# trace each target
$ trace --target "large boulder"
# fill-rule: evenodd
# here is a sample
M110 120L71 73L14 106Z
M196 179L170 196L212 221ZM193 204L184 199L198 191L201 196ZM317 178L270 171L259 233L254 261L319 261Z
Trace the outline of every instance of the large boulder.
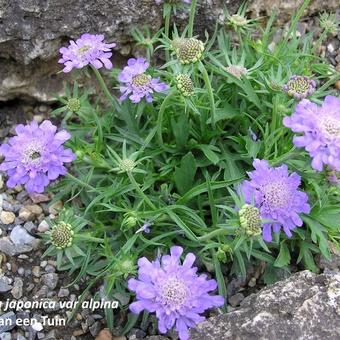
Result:
M191 340L224 340L228 339L239 340L260 340L312 339L316 340L321 339L340 339L340 273L330 271L326 274L316 275L306 270L295 274L285 280L265 288L258 293L248 296L237 310L226 314L210 318L191 331Z
M125 56L133 54L131 37L130 32L133 27L141 27L146 25L155 30L160 29L162 22L162 5L156 5L155 0L27 0L0 0L0 101L21 97L29 97L42 101L49 99L62 90L62 81L66 75L59 73L61 66L57 64L58 56L58 49L71 38L76 38L84 32L97 33L104 33L108 42L114 41L118 44L114 57L116 64L119 60L119 56ZM239 0L198 0L198 10L197 31L213 30L215 21L223 18L223 9L227 8L232 14L243 1ZM254 15L270 14L273 9L277 7L280 18L287 20L302 2L293 0L282 1L278 0L252 0L250 8ZM338 0L311 0L310 12L337 8ZM185 19L188 10L177 11L179 21Z

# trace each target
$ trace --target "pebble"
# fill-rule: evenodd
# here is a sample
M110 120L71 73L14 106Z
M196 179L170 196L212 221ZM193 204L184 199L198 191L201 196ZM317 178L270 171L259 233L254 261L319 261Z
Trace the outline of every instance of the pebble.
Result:
M26 222L23 226L29 233L34 233L37 229L36 225L33 222L29 221L30 222Z
M31 200L32 198L33 203L37 204L38 203L42 203L47 202L51 200L51 196L49 195L47 195L39 193L34 193L30 195Z
M10 235L10 238L15 245L33 244L36 239L27 232L27 230L20 226L15 226L12 231Z
M96 337L99 333L101 329L102 325L101 326L101 322L98 321L96 322L90 327L89 328L90 332L93 337Z
M31 204L33 205L27 205L24 207L35 215L38 216L41 214L42 214L43 210L40 206L36 204Z
M0 293L2 293L10 291L12 288L8 279L6 276L2 276L1 278L0 276Z
M95 340L114 340L114 339L111 333L108 329L103 329L103 331L102 329L96 337ZM127 337L122 338L125 340L126 338Z
M42 220L39 225L38 228L38 232L43 233L49 230L49 224L44 220Z
M17 271L18 274L22 276L23 274L24 276L25 271L26 270L22 267L19 267Z
M7 211L1 211L0 218L1 222L6 225L8 225L14 222L15 218L15 214L13 212Z
M16 245L7 240L3 239L0 239L0 251L4 253L9 256L13 256L24 253L29 252L33 249L30 245Z
M11 333L7 332L0 334L0 340L11 340L12 338Z
M69 296L70 292L69 293L69 289L65 288L60 288L59 292L58 293L58 297L60 297L60 298Z
M256 279L257 278L253 277L249 280L248 285L250 287L255 287L256 285Z
M56 271L55 268L51 265L49 264L45 266L45 272L48 273L54 273Z
M35 216L34 215L32 212L25 207L22 207L19 211L19 218L26 222L29 221L33 220Z
M41 275L41 268L39 266L35 266L32 268L32 272L34 276L35 277L39 278Z
M20 299L23 295L23 280L20 278L15 278L13 290L12 288L11 292L12 296L16 299Z
M238 306L244 299L245 297L242 293L238 293L234 295L229 298L229 301L228 301L231 306L234 307Z
M336 80L335 86L337 90L340 90L340 80L338 80L337 82Z
M0 174L0 191L3 187L4 183L2 174Z
M54 290L56 287L58 283L59 278L57 274L55 273L50 273L42 275L42 282L51 289Z
M16 326L16 316L14 312L12 311L11 311L0 316L0 334L11 330ZM9 320L11 321L6 321Z

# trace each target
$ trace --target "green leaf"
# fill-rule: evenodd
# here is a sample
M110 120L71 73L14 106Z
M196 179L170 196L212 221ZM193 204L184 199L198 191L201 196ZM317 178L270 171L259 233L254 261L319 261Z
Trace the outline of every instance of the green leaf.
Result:
M201 144L196 147L199 148L210 161L215 165L219 162L219 157L213 150L213 149L217 150L219 149L211 145L205 145Z
M188 153L188 154L183 157L181 161L180 166L175 168L174 177L175 183L178 190L181 194L182 195L192 188L194 181L194 179L197 169L195 158L191 152Z
M286 243L284 241L281 243L279 255L278 256L274 263L274 266L279 268L287 266L290 262L291 258L290 254L289 249Z

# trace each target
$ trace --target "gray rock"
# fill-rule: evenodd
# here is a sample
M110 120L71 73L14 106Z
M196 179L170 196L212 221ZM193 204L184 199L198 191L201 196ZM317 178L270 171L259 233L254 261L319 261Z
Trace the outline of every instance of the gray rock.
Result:
M0 278L0 293L3 293L11 290L12 288L12 287L9 283L9 281L7 277L3 276L1 277Z
M11 311L0 316L0 334L11 330L16 326L16 317L15 313Z
M53 290L56 288L59 279L57 274L55 273L50 273L42 275L42 282L48 287Z
M58 64L59 48L67 43L70 38L75 39L85 32L98 33L104 33L108 42L114 41L118 44L113 57L115 64L121 62L121 55L126 56L131 54L133 40L130 34L132 28L148 26L154 31L158 30L162 23L162 6L156 4L154 0L87 0L85 5L83 0L66 1L42 0L0 0L0 100L8 100L17 97L29 96L42 101L49 100L62 90L62 83L65 78L65 74L57 72L63 68ZM227 3L222 0L199 0L199 19L197 23L201 31L207 28L213 28L215 20L223 14L223 6ZM240 4L242 0L229 0L227 4L229 10L233 12ZM188 9L183 12L188 13Z
M0 340L11 340L12 338L11 333L7 332L3 332L5 333L1 333L0 336Z
M232 307L235 307L239 305L244 299L245 298L243 294L242 293L238 293L230 297L228 302L229 302Z
M32 244L34 243L36 239L29 234L26 229L20 226L15 226L12 231L10 235L10 238L15 245L19 245Z
M191 340L218 340L231 339L254 340L259 339L263 340L308 339L339 339L340 335L340 273L316 275L308 271L304 271L295 274L285 280L265 288L257 294L250 295L242 302L241 307L234 311L226 314L211 318L191 330Z
M13 256L29 252L33 249L31 246L27 245L15 245L9 241L4 239L0 239L0 251L4 253L9 256Z
M23 295L23 280L20 278L15 278L14 282L14 286L12 290L11 291L12 296L16 299L20 299Z

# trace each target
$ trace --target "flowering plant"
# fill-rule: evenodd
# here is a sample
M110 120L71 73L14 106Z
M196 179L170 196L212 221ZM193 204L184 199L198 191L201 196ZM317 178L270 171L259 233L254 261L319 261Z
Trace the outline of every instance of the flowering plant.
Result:
M275 282L283 272L290 272L298 264L313 271L318 271L314 255L330 258L332 249L340 245L339 218L340 103L334 86L340 75L314 52L312 34L297 36L296 26L309 1L306 1L294 17L288 32L278 40L272 41L272 17L263 31L256 20L247 19L245 5L235 14L226 13L225 21L209 39L203 39L194 29L197 0L187 1L158 1L164 8L165 28L152 35L150 30L134 30L133 35L138 45L145 48L143 57L129 59L123 69L111 62L112 49L121 47L102 35L85 34L60 50L64 73L75 68L93 75L98 82L101 92L83 90L75 84L72 92L59 99L61 107L54 112L65 115L62 123L67 131L59 131L49 122L17 126L17 135L0 149L5 158L0 168L8 173L10 186L25 184L28 191L41 191L60 175L66 175L51 187L56 200L77 200L73 207L74 215L81 216L81 222L61 217L47 235L48 253L58 256L59 267L73 271L79 269L78 279L87 274L92 286L97 279L104 280L107 297L119 292L123 310L129 311L123 333L127 333L139 320L146 330L155 312L161 334L175 327L181 339L189 338L189 329L218 309L227 310L227 290L225 277L236 275L246 276L249 267L265 263L261 280L266 283ZM172 12L190 9L188 27L181 29L171 24ZM114 310L107 312L108 326L114 330ZM165 60L164 66L156 59L160 52ZM64 163L73 162L67 174ZM255 29L262 33L253 38ZM67 141L71 150L62 145Z

